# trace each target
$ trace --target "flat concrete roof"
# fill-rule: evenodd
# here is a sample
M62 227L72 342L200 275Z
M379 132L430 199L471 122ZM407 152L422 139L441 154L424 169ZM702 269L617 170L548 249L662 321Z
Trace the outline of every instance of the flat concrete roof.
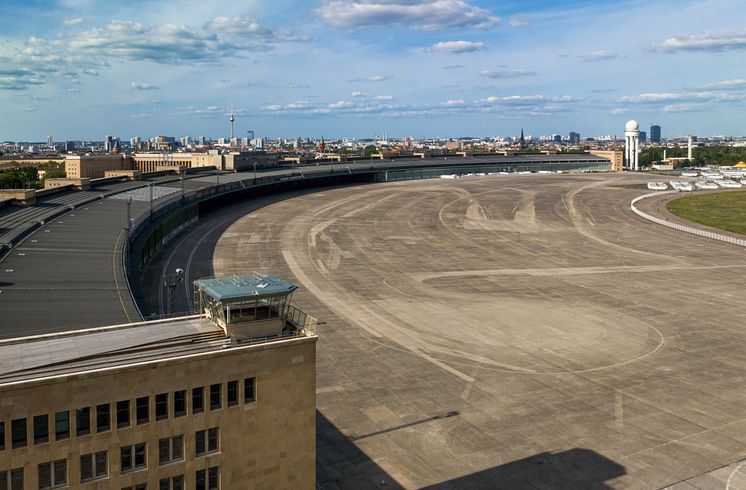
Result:
M170 359L213 351L313 337L300 331L296 334L237 343L232 343L223 330L204 317L196 316L72 331L55 334L0 340L0 387L24 381L37 381L41 379Z

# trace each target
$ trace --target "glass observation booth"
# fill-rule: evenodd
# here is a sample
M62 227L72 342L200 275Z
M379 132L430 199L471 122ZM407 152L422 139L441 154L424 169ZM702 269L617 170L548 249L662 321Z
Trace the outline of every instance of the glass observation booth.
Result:
M223 278L207 278L194 281L194 302L197 313L203 313L211 321L224 330L227 336L242 340L283 335L292 295L297 286L276 276L254 274L243 276L234 276Z

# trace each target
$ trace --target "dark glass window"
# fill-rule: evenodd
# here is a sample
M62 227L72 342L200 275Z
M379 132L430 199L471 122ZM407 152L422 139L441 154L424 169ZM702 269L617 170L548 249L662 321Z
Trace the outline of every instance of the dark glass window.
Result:
M156 420L163 420L168 419L168 393L161 394L157 394L155 397Z
M11 425L12 448L19 448L27 446L27 420L24 418L22 419L11 420Z
M43 415L34 416L33 420L34 438L34 444L41 444L49 442L49 436L48 415L45 414Z
M147 490L147 484L145 483L136 485L133 486L123 487L122 490Z
M206 490L206 470L197 470L196 474L195 487L196 490Z
M23 468L17 468L9 471L0 471L0 490L24 490Z
M63 411L55 413L55 440L61 440L69 438L70 434L70 416L69 411Z
M238 381L228 381L227 386L227 406L233 406L238 404Z
M198 470L196 473L196 484L195 486L197 490L217 490L219 487L219 467L212 467L207 470Z
M219 487L219 467L212 467L208 469L208 490L217 490Z
M121 401L118 401L116 405L116 414L117 428L125 428L130 426L130 400L125 400Z
M244 381L244 403L250 403L255 401L255 378L246 378Z
M136 398L136 411L137 423L138 425L145 424L149 422L149 397Z
M203 412L204 410L204 387L192 388L192 414Z
M84 407L76 409L76 435L80 437L90 434L90 407Z
M97 432L102 432L107 431L111 429L111 421L110 404L105 404L97 405L96 410L96 428Z
M207 430L203 430L195 432L195 452L197 456L212 452L217 451L219 446L219 428L215 427Z
M215 410L221 408L221 384L214 384L210 386L210 410Z
M142 443L131 446L120 447L121 465L121 472L124 473L135 470L145 468L147 463L146 460L146 443Z
M5 425L4 421L0 421L0 451L4 451L5 449Z
M219 443L218 438L219 431L217 427L208 429L208 451L210 452L218 450Z
M169 478L164 478L159 480L159 490L184 490L184 479L183 475L179 475Z
M186 415L186 391L184 390L174 392L174 417L180 417Z
M97 453L81 455L80 469L81 473L81 481L91 480L97 478L102 478L108 476L107 459L107 451L102 451Z
M162 465L170 463L170 462L183 460L183 436L179 435L171 438L165 438L159 439L159 464Z
M38 464L38 479L39 489L47 489L65 486L67 483L67 463L66 458L49 463Z

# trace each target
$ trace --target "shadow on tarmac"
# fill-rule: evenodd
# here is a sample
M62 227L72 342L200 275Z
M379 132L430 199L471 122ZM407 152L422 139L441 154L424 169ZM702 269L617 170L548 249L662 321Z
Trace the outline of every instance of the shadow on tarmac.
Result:
M547 489L589 489L600 490L613 488L605 483L626 474L624 467L592 450L581 448L575 448L555 453L545 452L423 488L431 490L482 489L528 490ZM351 438L344 435L318 409L316 415L317 447L317 489L322 490L353 489L401 489L405 488L356 446ZM419 422L377 432L366 436L380 434L430 421L433 417Z

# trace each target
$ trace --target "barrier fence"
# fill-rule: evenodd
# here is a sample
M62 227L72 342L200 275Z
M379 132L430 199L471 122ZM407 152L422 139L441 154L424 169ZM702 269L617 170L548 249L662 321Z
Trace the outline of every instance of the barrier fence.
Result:
M670 191L666 192L659 192L646 194L633 199L630 204L631 209L634 213L643 218L652 222L687 233L732 244L746 248L746 239L740 239L718 233L674 223L648 214L638 209L635 205L642 200L661 195L678 193L676 191Z

